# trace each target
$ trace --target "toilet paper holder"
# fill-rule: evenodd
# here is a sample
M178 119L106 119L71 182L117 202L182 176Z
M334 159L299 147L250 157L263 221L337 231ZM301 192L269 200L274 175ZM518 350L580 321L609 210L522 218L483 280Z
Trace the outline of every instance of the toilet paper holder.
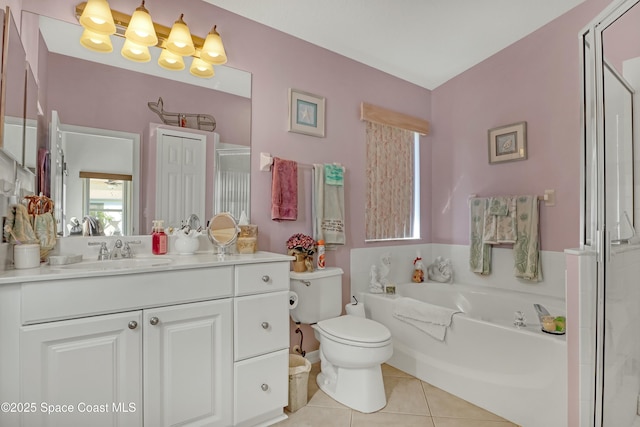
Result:
M354 301L353 305L357 305L358 303L358 301L356 297L354 296L352 296L352 298Z

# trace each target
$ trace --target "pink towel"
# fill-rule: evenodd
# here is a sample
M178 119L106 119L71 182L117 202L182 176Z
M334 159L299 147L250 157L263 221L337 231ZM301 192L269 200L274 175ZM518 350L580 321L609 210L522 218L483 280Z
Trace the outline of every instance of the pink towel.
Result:
M297 201L298 194L297 185L297 165L296 161L284 160L274 156L272 170L272 205L271 212L272 220L297 220L297 212L298 214Z

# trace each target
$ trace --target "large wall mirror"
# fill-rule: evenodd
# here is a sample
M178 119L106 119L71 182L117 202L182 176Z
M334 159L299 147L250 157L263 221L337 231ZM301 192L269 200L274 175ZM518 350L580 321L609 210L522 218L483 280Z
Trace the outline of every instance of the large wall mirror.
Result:
M51 122L52 112L56 110L60 121L59 128L95 129L97 134L108 132L139 135L140 161L134 164L130 176L139 176L140 195L132 200L139 219L139 227L133 229L132 234L148 234L152 220L156 219L153 210L145 206L145 189L153 188L157 191L164 191L155 183L154 159L147 158L155 152L149 145L154 143L150 130L154 124L162 123L160 117L148 108L148 103L157 101L162 96L165 111L177 113L208 114L215 117L217 138L222 146L212 143L207 145L207 157L215 160L217 149L226 150L231 146L249 152L251 135L251 73L223 66L215 66L216 75L211 79L200 79L190 75L187 69L177 72L162 69L157 64L159 49L153 48L151 61L141 65L121 58L120 51L124 39L112 35L113 52L105 55L84 49L78 42L83 28L76 24L40 16L39 23L41 36L38 73L47 121ZM92 170L86 171L98 176L106 176L102 183L95 181L94 186L100 185L106 192L122 185L108 175L118 176L122 171L101 169L96 159L111 157L116 154L116 146L109 143L110 138L102 136L90 139L75 138L72 145L67 146L57 129L49 129L51 152L51 193L58 208L57 217L60 221L58 235L68 235L72 217L81 220L85 212L78 206L87 206L87 175L80 177L83 167L69 163L79 159L93 160ZM207 216L215 214L216 164L207 170ZM243 206L248 210L249 162L241 173L246 184L246 202ZM125 230L116 226L117 233L127 234ZM118 141L117 150L124 150L123 145ZM101 145L96 145L97 140L106 141ZM135 158L128 153L124 158ZM203 224L209 218L201 218Z
M2 61L2 78L1 97L3 115L0 130L2 150L21 165L23 164L24 146L24 120L26 64L26 54L19 34L17 25L12 13L7 9L4 18L4 37Z

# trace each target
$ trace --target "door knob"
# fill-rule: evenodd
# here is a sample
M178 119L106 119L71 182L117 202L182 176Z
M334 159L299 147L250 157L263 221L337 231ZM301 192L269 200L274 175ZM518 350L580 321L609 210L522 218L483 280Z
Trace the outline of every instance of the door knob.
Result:
M270 281L270 276L266 275L263 275L262 277L262 281L266 283Z
M261 326L262 326L263 329L268 329L270 325L269 324L268 322L262 322Z
M155 326L156 325L159 323L159 319L158 318L154 316L155 317L151 317L149 321L150 321L150 324Z
M128 328L132 330L137 328L138 325L136 321L130 321L128 324Z

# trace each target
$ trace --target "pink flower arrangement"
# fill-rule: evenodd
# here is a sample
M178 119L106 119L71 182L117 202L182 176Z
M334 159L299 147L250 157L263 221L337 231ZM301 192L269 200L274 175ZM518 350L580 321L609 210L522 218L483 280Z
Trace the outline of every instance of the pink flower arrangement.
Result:
M309 256L315 253L316 242L313 238L304 234L298 233L291 236L287 241L288 255L294 255L295 253L299 253L304 254Z

